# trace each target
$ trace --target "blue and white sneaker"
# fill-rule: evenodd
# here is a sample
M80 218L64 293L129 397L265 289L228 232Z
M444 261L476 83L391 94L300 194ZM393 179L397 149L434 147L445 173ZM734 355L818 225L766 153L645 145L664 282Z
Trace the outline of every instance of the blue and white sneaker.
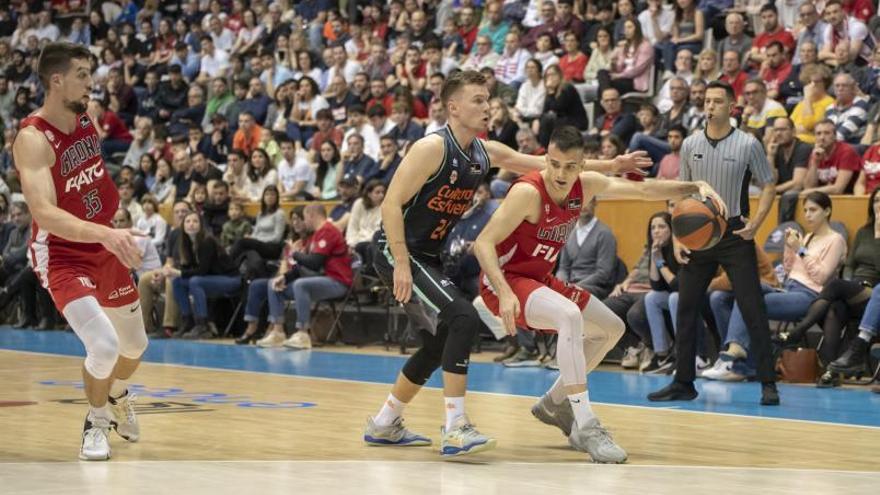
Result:
M429 446L433 443L431 439L414 433L408 430L404 427L402 418L397 418L390 426L381 426L376 424L372 417L368 417L367 424L363 439L366 444L372 446Z
M453 427L447 432L445 427L441 427L442 440L441 441L441 456L446 457L451 457L476 453L490 450L495 448L496 444L496 440L478 432L470 422L466 416L461 416L453 425Z

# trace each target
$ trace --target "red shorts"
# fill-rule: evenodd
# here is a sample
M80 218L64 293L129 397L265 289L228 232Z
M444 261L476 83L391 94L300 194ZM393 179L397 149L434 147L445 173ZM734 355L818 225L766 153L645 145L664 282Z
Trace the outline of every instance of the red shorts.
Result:
M138 292L130 271L111 253L99 245L95 251L86 252L63 247L47 246L34 243L31 247L34 263L34 270L43 287L47 289L59 311L63 311L64 307L70 302L83 297L94 296L101 307L118 307L130 304L139 300Z
M557 329L537 329L529 327L526 322L525 313L526 303L531 293L542 287L547 287L573 301L583 311L589 302L591 295L588 291L572 284L566 283L552 276L548 276L545 280L541 281L530 278L512 274L505 274L506 280L520 304L520 313L515 322L519 328L556 333ZM499 300L493 289L488 284L487 276L481 273L480 280L480 291L484 302L492 313L499 317Z

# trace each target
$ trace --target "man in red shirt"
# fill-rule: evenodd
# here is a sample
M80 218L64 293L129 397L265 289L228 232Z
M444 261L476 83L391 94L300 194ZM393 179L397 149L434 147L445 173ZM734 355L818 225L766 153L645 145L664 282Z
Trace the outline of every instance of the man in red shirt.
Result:
M814 191L823 192L827 194L852 194L854 184L862 167L862 158L848 143L836 141L836 125L829 119L824 119L815 125L815 146L811 156L805 181L805 188L801 195L802 196Z
M792 66L785 53L783 45L779 41L774 41L767 45L765 52L766 57L764 61L761 65L760 78L766 82L768 94L778 94L779 89L783 82L787 79L791 72Z
M743 103L743 93L745 85L748 79L748 74L742 70L738 51L729 50L723 53L722 62L722 68L723 74L719 79L730 84L734 90L737 104L740 105Z
M793 35L780 24L778 18L778 11L774 4L766 3L760 10L760 14L764 29L764 32L759 35L754 39L751 50L748 57L750 61L756 65L763 63L766 58L766 49L772 41L779 41L786 48L786 53L790 54L794 53L796 45Z
M97 124L95 127L101 140L101 150L104 160L109 160L113 154L126 152L130 146L133 138L126 125L119 117L116 113L106 107L102 101L93 99L89 101L87 112L93 121Z
M368 101L366 107L367 111L375 105L382 105L386 111L386 115L392 114L393 96L388 93L386 83L384 79L380 77L371 79L370 84L370 93L371 97Z
M459 33L464 42L464 53L470 53L479 31L479 28L473 7L467 6L462 8L459 17Z
M333 115L331 109L321 109L316 113L317 130L313 135L309 149L314 152L318 153L324 141L331 140L336 144L337 148L341 147L344 135L343 131L338 127L334 126Z
M273 323L272 328L258 344L263 347L283 346L298 349L311 349L309 330L312 304L318 301L343 297L354 281L349 250L342 233L328 219L324 207L319 204L309 204L304 208L303 219L306 229L311 235L302 242L293 243L288 242L278 275L270 280L262 280L274 290L263 292L268 293L269 321ZM284 318L285 300L295 300L296 312L296 331L288 340L284 339ZM249 322L258 317L259 308L258 304L246 311L246 318ZM248 326L247 334L255 332L257 326L253 323Z

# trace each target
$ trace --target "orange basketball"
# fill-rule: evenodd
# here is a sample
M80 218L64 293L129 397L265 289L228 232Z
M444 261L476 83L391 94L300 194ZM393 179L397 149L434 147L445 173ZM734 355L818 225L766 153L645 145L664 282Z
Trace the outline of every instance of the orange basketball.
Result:
M693 251L703 250L713 247L722 237L727 227L727 222L720 214L721 209L715 199L707 198L702 201L692 198L688 198L677 202L672 215L672 228L674 236L686 247Z

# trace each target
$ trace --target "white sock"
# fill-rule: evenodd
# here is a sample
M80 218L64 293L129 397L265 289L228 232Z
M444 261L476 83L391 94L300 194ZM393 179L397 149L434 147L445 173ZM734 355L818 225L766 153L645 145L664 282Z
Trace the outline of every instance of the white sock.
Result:
M588 391L576 394L568 395L568 399L572 407L576 423L579 428L587 424L590 420L595 418L596 416L591 407L588 394Z
M873 338L873 334L867 331L863 330L861 330L858 335L858 337L867 342L870 343Z
M378 415L373 418L375 424L379 426L389 426L401 416L406 405L391 394L389 394Z
M564 384L563 386L561 374L556 380L547 393L553 404L558 405L562 403L566 400L567 396L564 389Z
M127 393L127 389L128 383L126 380L117 379L113 381L111 386L109 395L114 399L120 398Z
M105 402L105 406L98 407L90 406L88 417L90 421L96 418L102 418L108 421L113 420L113 415L108 406Z
M463 397L445 397L446 425L445 424L446 431L449 431L456 420L460 417L465 415L465 411L464 404L465 398Z

